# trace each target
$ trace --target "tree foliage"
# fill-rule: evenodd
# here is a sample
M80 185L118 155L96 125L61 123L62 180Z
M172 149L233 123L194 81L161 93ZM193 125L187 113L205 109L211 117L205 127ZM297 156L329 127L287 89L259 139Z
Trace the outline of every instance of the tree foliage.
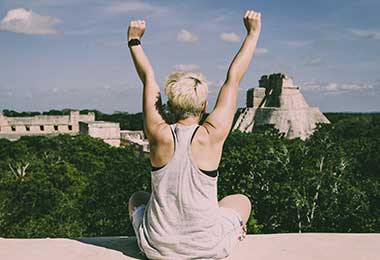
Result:
M298 139L288 140L275 129L268 127L256 129L254 133L244 133L233 131L225 142L221 163L218 187L219 199L229 194L242 193L249 197L254 207L249 223L249 233L308 232L380 232L380 202L380 119L375 116L361 118L345 117L330 125L319 125L314 135L305 141ZM67 237L90 236L134 235L128 216L128 201L131 194L138 190L150 191L150 166L148 157L130 147L114 148L97 139L82 135L78 136L61 135L54 137L24 137L14 142L0 138L0 237ZM120 119L121 115L116 115L115 120Z

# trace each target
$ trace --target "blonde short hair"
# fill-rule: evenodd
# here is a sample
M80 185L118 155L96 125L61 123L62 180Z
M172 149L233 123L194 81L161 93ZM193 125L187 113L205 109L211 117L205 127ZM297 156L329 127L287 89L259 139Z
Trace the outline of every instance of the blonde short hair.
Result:
M186 118L190 116L194 116L199 115L202 111L206 102L208 93L208 86L204 77L201 73L195 72L183 72L174 72L169 75L165 84L164 90L168 98L168 104L172 113L174 113L177 120Z

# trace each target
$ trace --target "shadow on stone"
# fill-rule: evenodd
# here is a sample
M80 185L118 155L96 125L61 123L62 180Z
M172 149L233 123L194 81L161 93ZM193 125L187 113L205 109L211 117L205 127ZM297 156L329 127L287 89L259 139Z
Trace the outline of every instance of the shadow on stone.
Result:
M129 257L131 257L137 259L148 260L140 251L138 247L137 242L135 237L129 237L125 236L127 237L99 237L89 238L85 237L81 238L75 238L75 240L88 244L89 244L106 248L118 251Z

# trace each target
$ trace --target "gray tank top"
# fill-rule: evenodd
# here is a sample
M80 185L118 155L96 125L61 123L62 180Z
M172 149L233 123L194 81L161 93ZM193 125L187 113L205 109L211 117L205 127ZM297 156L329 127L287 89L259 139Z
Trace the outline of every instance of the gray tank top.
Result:
M169 126L174 133L175 145L174 154L169 162L163 167L151 173L152 194L145 210L142 224L139 229L140 241L138 241L140 249L151 259L214 259L226 257L224 238L226 231L222 221L217 198L217 182L218 176L212 177L205 174L197 167L192 158L190 148L191 138L198 125L185 126L173 124Z

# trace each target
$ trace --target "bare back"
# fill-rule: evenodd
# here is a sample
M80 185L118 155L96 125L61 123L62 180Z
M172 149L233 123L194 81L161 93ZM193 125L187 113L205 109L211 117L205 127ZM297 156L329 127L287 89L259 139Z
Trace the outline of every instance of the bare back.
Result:
M214 143L212 138L205 124L201 125L195 133L191 145L191 151L194 161L199 168L207 171L211 171L217 169L221 158L223 146L224 141L219 143ZM160 133L161 140L157 141L155 144L151 144L151 162L152 166L156 167L160 167L168 163L172 157L174 152L174 142L172 134L170 128L167 124L160 129Z

